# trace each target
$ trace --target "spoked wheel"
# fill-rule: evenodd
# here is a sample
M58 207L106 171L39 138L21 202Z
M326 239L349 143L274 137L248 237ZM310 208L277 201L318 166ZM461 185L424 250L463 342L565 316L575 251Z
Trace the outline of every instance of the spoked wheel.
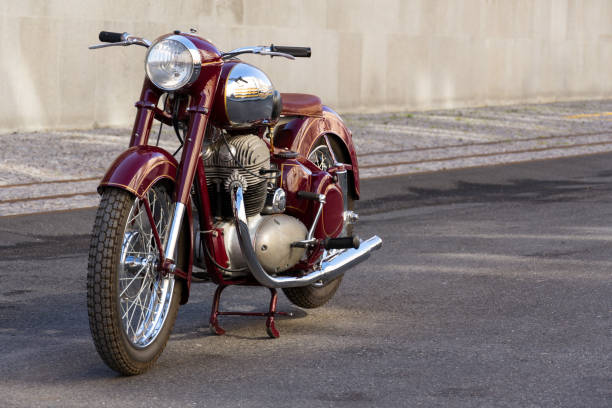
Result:
M326 283L318 282L308 286L292 288L283 288L284 293L291 302L296 305L303 308L316 308L325 304L333 297L340 285L343 275ZM334 165L335 162L347 163L349 158L344 156L343 152L333 139L326 140L326 137L322 137L314 143L309 152L308 159L321 169L326 170ZM349 209L353 209L353 198L348 193ZM352 226L348 225L347 234L352 234Z
M163 350L173 327L180 301L182 285L176 284L173 276L162 274L158 269L160 256L156 239L147 208L148 204L161 245L165 247L171 218L172 201L168 189L162 184L157 184L147 192L145 199L140 199L125 191L109 188L103 192L92 235L89 256L87 282L88 310L91 333L98 352L107 365L118 372L127 375L139 374L147 370L157 359Z

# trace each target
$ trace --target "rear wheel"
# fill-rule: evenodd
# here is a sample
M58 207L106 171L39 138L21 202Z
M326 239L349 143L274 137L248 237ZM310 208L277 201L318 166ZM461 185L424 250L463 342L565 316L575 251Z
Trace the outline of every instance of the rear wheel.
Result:
M342 280L343 274L337 278L326 283L320 282L305 287L289 288L284 288L283 291L289 300L294 304L303 308L316 308L321 306L328 302L334 295L338 289ZM314 143L309 152L308 159L324 171L333 166L335 162L347 163L349 158L344 155L342 150L338 144L331 138L322 137ZM350 193L348 195L348 205L349 209L353 209L353 199ZM348 225L346 231L348 235L352 235L352 225Z
M122 374L129 375L139 374L147 370L162 353L173 327L180 301L182 286L170 275L164 275L157 270L159 251L147 213L144 201L123 190L109 188L104 191L97 213L91 240L87 279L88 312L91 332L98 353L109 367ZM171 215L172 201L168 189L159 183L148 191L147 197L162 246L166 243Z

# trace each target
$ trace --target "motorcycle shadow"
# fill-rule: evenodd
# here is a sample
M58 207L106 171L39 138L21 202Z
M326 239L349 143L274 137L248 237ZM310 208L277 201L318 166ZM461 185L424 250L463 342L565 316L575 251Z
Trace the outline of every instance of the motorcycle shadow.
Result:
M216 286L209 284L193 285L189 302L180 308L171 339L175 341L200 339L204 337L219 337L209 329L209 322L212 306L212 299ZM224 312L255 313L267 313L270 299L268 289L264 288L242 287L238 286L226 289L222 296L219 311ZM266 316L246 316L222 315L218 317L220 326L225 330L224 337L242 340L254 340L259 341L270 338L266 333ZM279 294L277 312L284 313L275 315L275 320L282 336L284 323L297 319L302 319L309 316L308 312L293 305L281 294Z

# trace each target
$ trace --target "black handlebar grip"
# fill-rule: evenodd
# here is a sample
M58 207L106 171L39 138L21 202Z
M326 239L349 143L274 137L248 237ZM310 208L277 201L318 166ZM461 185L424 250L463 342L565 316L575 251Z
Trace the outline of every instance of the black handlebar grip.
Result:
M297 193L297 197L301 199L304 199L318 201L319 199L319 194L311 192L303 191L298 191Z
M291 55L295 57L311 57L311 47L305 47L283 46L279 46L271 45L271 51L285 53Z
M99 39L101 42L114 43L120 42L124 39L122 39L123 33L109 32L105 31L101 31L99 34Z
M324 239L324 249L340 249L353 248L358 249L360 245L360 239L356 236L352 237L330 238Z

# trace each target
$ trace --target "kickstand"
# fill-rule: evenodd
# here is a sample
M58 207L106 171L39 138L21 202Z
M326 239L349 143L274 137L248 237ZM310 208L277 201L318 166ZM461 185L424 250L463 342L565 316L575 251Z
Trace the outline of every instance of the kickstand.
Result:
M219 285L216 290L214 295L212 308L209 323L209 327L212 333L217 335L221 335L225 334L225 330L219 326L218 316L224 315L245 316L256 316L267 317L266 324L266 330L269 337L274 338L278 338L280 334L275 325L275 315L281 315L292 316L292 313L280 312L276 311L278 298L277 290L274 288L269 288L271 295L269 307L269 311L264 313L258 312L225 312L219 311L221 293L229 285Z

